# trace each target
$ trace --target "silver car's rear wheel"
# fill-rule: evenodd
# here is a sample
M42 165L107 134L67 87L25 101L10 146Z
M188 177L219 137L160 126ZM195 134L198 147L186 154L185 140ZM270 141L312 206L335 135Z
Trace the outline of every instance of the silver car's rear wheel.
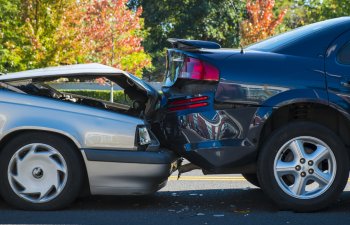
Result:
M83 160L79 150L63 136L47 132L33 131L19 134L7 142L0 152L0 192L5 201L17 208L28 210L55 210L67 206L75 200L82 190L82 184L86 181Z
M335 157L330 147L318 138L307 136L303 136L301 137L293 138L283 145L276 154L274 165L274 174L279 186L284 192L293 197L301 199L308 199L317 197L323 194L330 187L334 180L336 173L336 169L337 167Z
M8 166L8 177L11 188L18 196L32 203L40 203L47 202L57 197L61 193L65 186L67 181L68 171L66 163L62 155L53 147L49 145L41 143L33 143L24 146L17 151L15 153L11 159Z

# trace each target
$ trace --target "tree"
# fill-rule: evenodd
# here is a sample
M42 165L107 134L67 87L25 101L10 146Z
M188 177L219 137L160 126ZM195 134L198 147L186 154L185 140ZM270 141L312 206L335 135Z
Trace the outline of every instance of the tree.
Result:
M56 43L56 47L55 51L56 55L56 59L59 64L67 65L87 62L88 48L87 49L88 43L83 42L83 35L81 31L82 23L82 19L86 11L83 7L83 1L77 1L64 9L64 13L60 22L57 27L55 34L54 41Z
M165 49L171 45L167 42L167 38L175 38L196 39L216 41L225 47L237 47L239 44L239 22L243 19L245 5L243 1L227 0L187 0L183 1L173 0L129 0L129 7L135 10L141 5L143 9L142 16L145 22L145 27L149 34L145 39L143 43L145 50L151 54L153 63L156 69L151 73L147 73L150 79L156 80L160 80L163 76L165 69Z
M20 11L21 11L20 5L22 4L20 0L7 1L9 0L0 0L0 63L0 72L5 72L24 69L25 67L22 62L22 56L25 55L26 49L22 48L23 45L27 45L31 44L24 38L23 31L20 27L22 23Z
M24 36L29 40L30 44L27 48L28 53L24 59L25 60L27 69L57 65L61 64L60 59L58 56L58 50L61 46L57 41L57 32L66 13L66 9L73 6L75 4L75 0L61 0L57 1L49 0L22 0L21 5L21 16L24 23L22 27Z
M247 8L248 19L243 21L241 24L241 44L244 46L254 43L267 38L275 33L277 26L281 24L286 13L288 9L284 9L277 15L279 16L274 16L274 10L275 0L247 0L246 8Z
M126 4L127 0L60 0L56 1L50 0L16 0L12 1L0 0L0 36L0 71L15 71L48 66L92 62L100 62L127 70L141 77L143 68L149 68L151 64L150 56L144 52L141 43L145 34L143 30L143 21L140 17L142 10L132 11L127 8Z
M40 0L13 0L15 1L0 0L0 31L1 35L0 42L0 71L7 72L16 71L59 64L56 53L59 46L55 41L56 35L56 30L64 14L64 9L69 5L75 2L75 0L46 1Z
M321 21L342 16L348 16L350 11L350 4L348 4L348 1L340 0L286 0L276 1L276 8L288 8L288 11L285 17L284 22L281 27L283 31L296 28L305 25L312 23Z
M129 10L126 5L127 0L94 0L81 3L81 7L85 9L78 22L81 25L77 28L81 31L77 36L84 47L87 56L86 61L93 62L98 62L120 68L132 72L137 75L141 76L144 68L150 68L151 64L151 59L149 55L145 53L141 44L144 34L143 29L143 21L140 17L142 10L141 8L135 11Z

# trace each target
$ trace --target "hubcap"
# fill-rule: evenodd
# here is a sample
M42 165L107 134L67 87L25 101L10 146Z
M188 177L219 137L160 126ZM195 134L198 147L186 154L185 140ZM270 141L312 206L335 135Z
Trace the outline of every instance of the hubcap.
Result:
M53 147L42 143L32 143L34 144L29 144L21 148L14 154L9 163L8 170L8 180L13 191L20 197L32 203L40 203L47 202L57 197L62 191L66 184L68 172L66 163L62 155Z
M336 174L336 162L334 154L327 144L317 138L306 136L301 136L293 139L284 144L278 151L274 161L274 176L279 186L284 192L293 197L301 199L309 199L317 197L326 192L333 182Z

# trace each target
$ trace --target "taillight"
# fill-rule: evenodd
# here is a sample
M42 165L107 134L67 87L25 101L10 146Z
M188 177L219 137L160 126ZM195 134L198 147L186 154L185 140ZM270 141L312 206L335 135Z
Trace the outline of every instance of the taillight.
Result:
M168 107L169 111L176 111L188 109L192 109L202 107L208 106L209 104L209 103L205 101L209 99L209 97L207 96L199 96L201 97L197 97L186 99L176 100L169 102L169 106Z
M210 105L206 102L202 102L204 103L198 103L187 105L178 106L170 107L169 110L172 111L176 111L188 109L192 109L202 107L204 107Z
M208 96L200 96L202 97L197 97L186 99L179 100L175 100L169 103L170 106L174 106L178 105L189 104L202 101L208 100Z
M194 79L197 80L218 81L219 79L219 70L214 66L208 63L195 58L189 57L184 58L184 63L180 74L179 75L180 78Z

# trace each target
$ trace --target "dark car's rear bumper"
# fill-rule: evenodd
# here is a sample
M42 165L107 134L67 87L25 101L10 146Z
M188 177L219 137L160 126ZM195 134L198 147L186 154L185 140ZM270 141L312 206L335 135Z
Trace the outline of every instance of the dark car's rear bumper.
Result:
M149 151L121 150L108 150L82 149L89 179L90 188L91 194L112 195L141 195L153 193L161 188L165 185L170 174L177 169L178 156L172 152L167 150Z
M243 108L216 110L218 109L211 109L206 111L194 112L184 110L177 112L169 112L164 123L165 136L163 142L168 148L174 150L180 155L207 172L214 173L223 173L250 172L254 173L255 171L247 171L246 165L256 163L257 149L257 143L251 140L248 134L251 130L250 122L256 111L256 107Z

